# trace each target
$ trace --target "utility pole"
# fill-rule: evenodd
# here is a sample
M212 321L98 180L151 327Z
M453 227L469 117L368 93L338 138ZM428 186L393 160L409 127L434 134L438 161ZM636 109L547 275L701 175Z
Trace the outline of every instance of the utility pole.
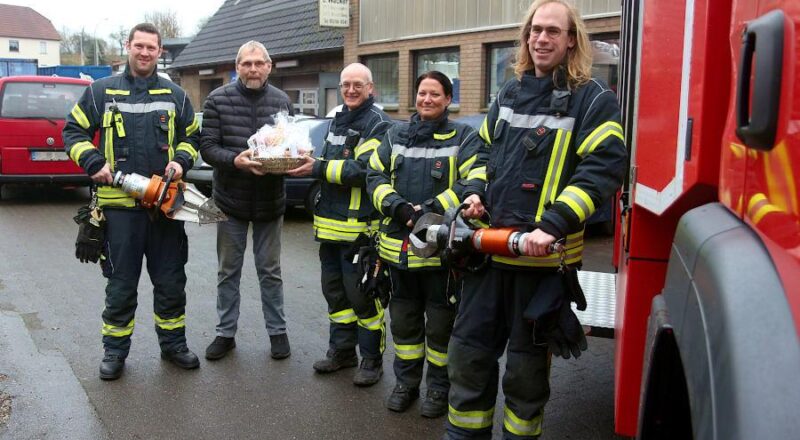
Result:
M80 45L80 58L81 62L80 64L81 66L85 65L85 61L83 44L84 36L84 29L82 26L81 30Z

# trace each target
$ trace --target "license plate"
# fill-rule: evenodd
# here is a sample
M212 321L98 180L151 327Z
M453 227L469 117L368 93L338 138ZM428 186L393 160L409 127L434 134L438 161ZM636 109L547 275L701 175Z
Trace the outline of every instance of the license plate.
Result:
M31 161L65 161L69 159L66 153L62 151L31 151Z

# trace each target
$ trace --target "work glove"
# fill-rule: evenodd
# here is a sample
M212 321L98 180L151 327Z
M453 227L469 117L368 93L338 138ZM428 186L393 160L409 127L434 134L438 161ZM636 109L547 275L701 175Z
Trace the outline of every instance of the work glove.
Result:
M570 301L564 301L561 307L554 314L546 325L543 333L549 348L553 355L562 357L569 360L571 355L578 359L583 351L587 350L588 346L581 324L571 308Z
M76 249L75 253L76 257L83 263L91 262L96 263L101 257L105 240L104 219L101 213L93 212L89 207L85 206L79 209L78 214L74 217L74 221L79 224L79 230L75 245Z
M533 340L535 344L542 344L546 343L553 354L568 359L572 356L578 358L588 347L582 326L571 308L571 302L575 301L580 309L585 309L586 305L582 290L577 282L576 270L571 268L564 272L559 272L544 276L540 281L535 294L523 313L524 318L533 323Z

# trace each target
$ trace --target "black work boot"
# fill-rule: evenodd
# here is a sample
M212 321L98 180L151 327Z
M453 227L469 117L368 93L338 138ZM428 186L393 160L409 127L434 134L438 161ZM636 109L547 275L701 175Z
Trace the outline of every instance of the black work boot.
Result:
M125 358L119 355L110 353L105 353L104 357L100 365L99 372L99 377L103 380L115 380L122 376L125 363Z
M161 351L161 358L170 362L179 367L187 370L196 368L200 365L198 357L185 346L183 346L171 351Z
M315 362L313 365L314 370L319 373L331 373L344 368L351 368L358 365L358 359L354 349L343 351L336 351L330 348L326 354L326 358Z
M217 360L226 356L229 351L236 347L235 339L233 337L229 338L228 337L216 336L213 342L207 347L205 357L210 360Z
M373 359L363 358L359 367L353 379L353 383L356 385L365 387L373 385L379 381L383 373L382 362L382 358Z
M448 410L448 395L446 392L434 390L428 390L422 404L420 413L423 417L432 418L437 418L446 414Z
M386 406L389 410L397 412L403 412L407 410L413 402L415 400L419 397L419 389L415 387L409 387L399 384L397 384L388 398L386 402Z
M290 350L290 346L287 334L283 334L273 335L270 336L271 350L271 357L274 359L283 359L289 357L291 353Z

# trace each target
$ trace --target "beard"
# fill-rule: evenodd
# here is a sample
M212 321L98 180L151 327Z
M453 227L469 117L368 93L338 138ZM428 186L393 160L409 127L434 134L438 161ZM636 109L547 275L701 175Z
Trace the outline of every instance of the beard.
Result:
M265 82L259 79L244 79L244 84L246 88L251 89L260 89L263 85L264 83Z

